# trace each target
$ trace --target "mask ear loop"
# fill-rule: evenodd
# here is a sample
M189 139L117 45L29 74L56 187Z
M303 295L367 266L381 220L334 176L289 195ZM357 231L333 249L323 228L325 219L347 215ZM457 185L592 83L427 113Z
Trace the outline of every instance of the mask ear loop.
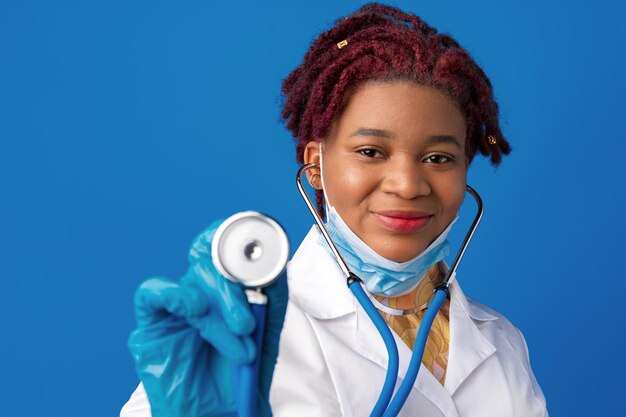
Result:
M325 192L326 189L324 181L323 166L323 149L322 142L321 140L318 144L319 148L319 161L320 177L322 186L322 190L326 212L327 220L329 211L332 207L332 206L329 202L326 191Z

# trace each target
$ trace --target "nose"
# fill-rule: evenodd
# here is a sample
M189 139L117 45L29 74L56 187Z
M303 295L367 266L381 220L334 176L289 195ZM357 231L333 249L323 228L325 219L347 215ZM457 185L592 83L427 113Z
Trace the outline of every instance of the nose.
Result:
M396 161L388 165L381 186L381 190L386 193L390 193L395 194L404 199L410 200L420 196L428 195L431 191L430 185L426 175L422 172L418 163L408 158Z

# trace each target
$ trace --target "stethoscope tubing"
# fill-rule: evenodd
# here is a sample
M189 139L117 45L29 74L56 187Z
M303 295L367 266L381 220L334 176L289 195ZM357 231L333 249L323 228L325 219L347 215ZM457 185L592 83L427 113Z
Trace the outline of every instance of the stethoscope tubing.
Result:
M386 374L382 390L376 403L370 414L370 417L379 417L383 415L390 402L395 388L399 367L399 356L396 343L389 327L384 320L363 289L359 280L355 279L348 286L378 330L382 338L388 353L388 362Z
M425 348L430 330L433 322L441 307L448 297L448 291L443 289L437 289L421 321L413 348L410 362L404 379L383 415L383 417L393 417L397 416L407 399L417 378L420 368Z
M235 366L233 385L237 404L238 417L257 417L258 387L259 373L263 340L266 318L266 303L249 301L250 308L256 323L252 336L256 346L257 350L255 358L251 364Z

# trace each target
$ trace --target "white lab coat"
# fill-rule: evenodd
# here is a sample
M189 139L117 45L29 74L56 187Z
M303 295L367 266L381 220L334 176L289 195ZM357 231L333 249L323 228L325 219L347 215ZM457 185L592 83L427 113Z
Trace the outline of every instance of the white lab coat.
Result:
M359 417L368 416L379 395L386 373L387 353L379 333L348 288L335 260L327 249L318 245L319 232L314 225L288 265L290 298L280 343L279 354L270 394L272 409L276 417ZM548 417L545 398L531 370L527 347L521 332L499 313L464 296L457 282L451 284L449 361L444 386L422 365L410 396L399 416L411 417ZM120 413L121 417L150 417L149 404L143 388L140 384ZM400 367L397 387L404 377L412 352L401 339L394 334L399 353Z

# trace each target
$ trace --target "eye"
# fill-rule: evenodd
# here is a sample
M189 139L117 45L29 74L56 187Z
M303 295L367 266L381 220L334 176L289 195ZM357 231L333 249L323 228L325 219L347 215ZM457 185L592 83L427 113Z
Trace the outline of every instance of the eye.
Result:
M365 156L369 158L378 158L383 157L382 153L376 149L372 148L362 148L364 149L359 149L357 152L360 154Z
M424 159L424 162L435 164L441 164L452 161L452 158L448 156L440 154L435 154L429 156Z

